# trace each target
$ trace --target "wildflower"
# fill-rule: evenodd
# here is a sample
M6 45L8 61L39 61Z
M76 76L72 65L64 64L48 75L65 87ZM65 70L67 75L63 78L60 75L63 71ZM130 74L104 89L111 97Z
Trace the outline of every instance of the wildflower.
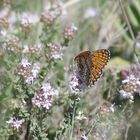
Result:
M34 78L36 78L40 70L40 67L38 63L34 63L31 71Z
M34 45L30 47L29 48L29 52L33 53L38 54L41 52L41 44L37 44L39 45Z
M14 36L10 38L7 38L4 43L4 49L9 50L7 51L17 52L21 50L20 46L21 44L18 38Z
M52 88L52 87L49 82L46 83L44 83L41 88L40 88L32 99L32 103L37 106L40 107L47 109L47 110L50 109L51 105L52 107L53 97L58 96L59 93L57 89Z
M90 8L86 10L84 14L84 18L87 19L91 17L95 17L99 12L99 10L97 9Z
M23 76L25 78L25 82L29 84L32 84L35 78L37 78L37 76L40 70L40 65L39 67L38 63L34 63L33 65L27 61L29 60L25 58L23 59L22 59L21 63L19 65L16 70L16 74L19 76Z
M83 112L79 111L77 117L76 115L76 119L81 120L87 120L87 117L84 116Z
M36 14L31 13L27 12L23 12L20 16L19 14L19 19L21 19L21 23L23 23L25 25L29 24L27 23L34 24L36 23L39 22L39 16Z
M57 44L48 43L47 45L48 47L48 51L50 55L50 58L54 60L58 60L59 58L61 60L63 55L62 50L62 46Z
M69 26L64 29L64 38L67 40L72 40L76 31L77 31L77 27L73 24Z
M71 75L70 76L69 85L71 92L77 94L81 91L83 91L89 88L88 87L84 82L82 82L80 77L77 72L75 72Z
M124 90L119 90L120 95L121 99L129 99L133 100L134 98L132 93L131 92L127 92Z
M84 134L82 135L81 136L80 140L88 140L88 137Z
M79 86L78 82L78 78L77 80L76 74L75 76L74 74L70 76L70 79L69 86L72 93L78 93L79 91L78 84Z
M34 77L32 76L30 76L26 78L25 82L28 84L32 84L34 80Z
M24 18L22 19L20 24L21 24L22 31L27 32L27 33L31 31L32 24L30 22L26 17L26 19Z
M7 29L9 26L9 24L6 18L2 17L0 17L0 28Z
M6 123L7 123L12 127L18 130L19 130L20 127L21 129L21 125L22 125L24 121L22 120L17 119L19 118L11 117L9 121L6 121Z
M29 52L29 48L28 45L24 45L23 48L22 52L24 53L28 53Z
M100 109L100 114L102 115L106 114L105 115L109 113L113 113L115 111L114 106L116 104L110 104L109 102L105 102L105 104L104 102Z
M7 31L5 30L1 30L0 32L0 36L5 37L6 37L7 33Z
M140 78L140 71L139 73L140 68L138 64L137 66L133 67L129 70L127 75L125 79L123 80L121 85L119 89L120 97L123 99L129 99L133 100L134 98L135 93L140 93L140 80L139 82Z
M28 59L24 58L23 58L21 62L21 64L24 68L25 67L31 66L31 63L28 62Z
M56 14L52 12L46 11L42 13L41 16L40 21L44 23L44 24L51 25L52 25L54 21L56 18Z

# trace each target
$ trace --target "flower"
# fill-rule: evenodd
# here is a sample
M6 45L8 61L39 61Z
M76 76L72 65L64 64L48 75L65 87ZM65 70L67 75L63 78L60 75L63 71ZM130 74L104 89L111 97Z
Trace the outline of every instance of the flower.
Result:
M25 67L31 66L31 63L29 63L27 58L23 58L21 62L21 64L24 68Z
M12 38L6 38L4 42L4 46L3 44L4 49L9 50L7 51L17 52L21 50L20 44L21 45L19 38L15 36L10 37Z
M82 134L80 140L88 140L88 137L84 134Z
M12 127L18 130L20 128L24 121L22 120L17 119L19 118L11 117L9 121L6 121L6 123L7 123Z
M76 119L81 120L87 120L87 117L85 117L83 112L81 111L79 111L77 117L76 115Z
M42 48L41 49L41 44L36 44L30 47L29 48L29 52L33 53L38 54L40 53Z
M78 87L78 85L79 85L77 76L74 74L70 76L69 86L72 93L78 93L80 91Z
M84 14L84 18L87 19L88 18L97 16L97 15L99 12L99 10L97 9L90 8L86 10Z
M62 52L62 46L58 44L47 43L49 44L47 44L48 48L48 51L51 59L56 60L62 60L63 53Z
M136 66L131 67L128 72L127 77L125 74L125 79L123 80L121 85L118 91L119 91L119 92L121 99L129 99L133 100L134 99L134 95L137 93L140 93L140 66L138 65L134 65Z
M88 87L84 82L83 83L77 71L75 72L71 75L70 76L69 85L71 92L77 94L81 91L83 91L89 88Z
M25 82L28 84L32 84L35 78L37 78L38 75L40 70L40 67L38 63L34 63L33 65L30 63L29 63L27 58L23 58L21 62L17 68L15 72L18 76L23 76L25 78Z
M77 31L77 27L73 24L71 24L71 25L66 27L64 30L64 38L67 40L72 40L76 31Z
M31 31L31 27L32 25L28 19L29 18L24 18L22 19L20 24L21 24L22 31L27 32L27 33Z
M40 67L38 63L34 63L31 71L32 72L32 76L35 78L36 78L40 70Z
M49 82L45 83L44 83L34 96L32 99L32 103L37 106L40 107L44 108L48 110L49 110L52 105L53 99L53 97L58 96L59 93L57 89L52 88L52 87Z
M133 101L134 98L132 93L131 92L127 92L124 90L119 90L120 95L121 99L132 99Z

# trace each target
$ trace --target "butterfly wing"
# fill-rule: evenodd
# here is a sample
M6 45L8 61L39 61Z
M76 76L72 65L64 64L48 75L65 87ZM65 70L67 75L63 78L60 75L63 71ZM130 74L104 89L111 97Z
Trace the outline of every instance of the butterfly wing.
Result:
M74 60L77 61L78 72L78 76L79 82L80 84L84 84L83 83L87 85L87 86L90 85L92 79L91 74L92 74L91 69L91 64L92 66L90 58L91 54L91 53L90 51L86 51L84 52L83 52L76 56Z
M91 53L91 57L92 69L92 82L93 86L94 84L97 80L102 74L102 70L105 66L109 60L110 58L110 51L105 49L100 50L94 51Z

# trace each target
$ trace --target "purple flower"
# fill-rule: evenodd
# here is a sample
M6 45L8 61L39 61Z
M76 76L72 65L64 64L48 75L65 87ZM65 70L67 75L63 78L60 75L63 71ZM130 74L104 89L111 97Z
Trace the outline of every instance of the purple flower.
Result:
M32 103L37 106L40 107L47 109L47 110L50 109L51 105L52 107L53 97L58 96L59 92L57 89L52 88L52 87L49 82L46 83L44 83L41 88L40 88L32 99Z
M20 120L14 117L11 117L9 121L6 121L6 123L7 123L12 127L17 129L18 130L20 128L24 121L22 120Z

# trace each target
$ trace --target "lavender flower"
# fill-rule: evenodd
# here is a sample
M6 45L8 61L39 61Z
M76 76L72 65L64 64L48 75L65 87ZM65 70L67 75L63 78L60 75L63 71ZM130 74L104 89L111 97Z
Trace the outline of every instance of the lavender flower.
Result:
M40 107L44 108L48 110L49 110L52 105L53 99L54 96L58 96L59 93L57 89L52 88L52 87L49 82L45 83L44 83L41 88L40 88L32 99L32 103L37 106Z
M122 99L129 99L133 100L134 99L134 95L137 93L140 93L140 67L138 64L137 66L133 66L128 72L128 74L124 80L122 81L122 85L121 85L119 90L120 96Z
M29 63L27 58L23 58L21 62L21 64L24 68L25 67L31 66L31 63Z
M32 24L30 22L27 18L23 18L21 21L21 25L22 31L27 32L27 33L31 31Z
M47 45L48 47L48 51L51 59L56 60L60 60L58 59L62 60L63 53L62 52L62 46L57 44L48 43Z
M12 51L13 52L17 52L21 50L20 44L21 46L21 44L18 37L14 36L13 36L9 38L7 38L4 42L4 46L3 46L5 50Z
M64 38L67 40L72 40L74 36L76 31L77 31L77 27L73 24L69 26L64 29Z
M6 123L7 123L12 127L18 130L19 130L20 127L21 129L21 125L22 125L24 121L22 120L17 119L19 118L11 117L9 121L6 121Z
M98 9L90 8L86 10L84 16L85 19L92 18L90 17L95 17L99 12L99 10Z
M78 73L79 72L75 72L71 75L70 76L69 85L71 92L77 94L81 91L83 91L89 88L88 87L84 82L82 82Z
M34 45L30 47L29 48L29 52L37 54L40 54L41 50L42 50L41 45L42 44L37 44L39 45Z
M37 76L40 70L40 67L38 63L34 63L33 65L27 61L29 60L25 58L23 59L22 60L20 64L17 68L15 73L19 76L23 76L25 78L25 82L29 84L32 84L35 78L37 78Z

